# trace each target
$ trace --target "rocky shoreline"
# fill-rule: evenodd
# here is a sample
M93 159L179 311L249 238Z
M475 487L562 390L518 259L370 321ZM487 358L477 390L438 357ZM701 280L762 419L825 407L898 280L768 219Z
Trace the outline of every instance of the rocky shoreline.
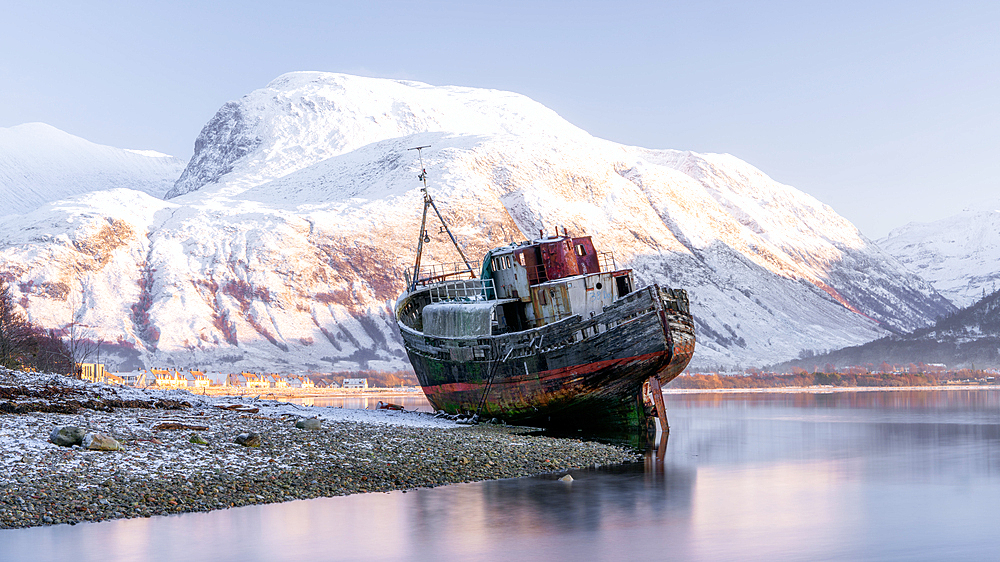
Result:
M495 425L465 426L424 413L375 411L296 406L280 402L223 397L201 397L181 391L144 391L107 387L59 377L42 379L18 372L0 371L0 413L0 428L0 529L215 510L247 505L359 493L432 487L446 484L564 472L571 469L636 461L642 457L629 448L576 440L527 435L529 429ZM69 425L112 436L122 445L119 451L93 451L77 446L58 446L48 440L53 429ZM58 388L74 402L71 406L35 397L18 400L14 389L45 394L45 388ZM259 434L260 446L237 445L236 438L245 433ZM303 419L318 420L318 430L295 427ZM193 433L208 444L192 443ZM108 406L115 399L128 407ZM89 400L97 409L78 405Z

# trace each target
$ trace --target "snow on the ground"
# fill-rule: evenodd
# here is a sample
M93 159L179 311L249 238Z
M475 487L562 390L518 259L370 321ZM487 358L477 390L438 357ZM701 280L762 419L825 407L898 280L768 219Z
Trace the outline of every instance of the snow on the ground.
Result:
M436 418L431 413L412 411L372 410L300 405L248 396L218 396L200 395L181 389L138 388L121 385L95 383L55 374L28 373L0 369L0 387L14 386L40 389L45 387L54 386L73 389L88 397L107 399L132 400L152 403L162 399L189 403L191 408L175 411L185 413L200 409L208 411L215 406L241 404L260 409L260 416L278 417L285 416L309 418L314 417L328 421L434 428L457 428L456 422L443 418ZM101 413L95 412L93 416L98 417Z
M77 390L81 395L69 397L81 401L88 399L117 399L152 403L161 400L188 402L192 407L178 410L150 408L118 408L111 412L82 409L74 414L31 412L15 415L0 415L0 475L0 482L17 480L25 465L47 472L70 473L81 469L96 474L109 474L120 471L134 477L159 479L168 471L181 478L192 473L206 471L250 471L267 466L292 469L311 452L292 448L283 448L275 455L247 455L244 447L230 443L234 435L247 431L266 431L288 427L294 419L314 417L329 423L343 422L364 425L365 429L352 434L352 440L364 448L366 443L393 440L391 426L445 430L462 427L454 422L425 412L351 409L295 405L290 403L233 396L201 396L182 390L141 389L116 385L96 384L59 375L0 370L0 387L38 390L53 386ZM68 424L114 436L122 442L123 454L115 455L78 448L61 447L50 442L49 435L52 430ZM170 431L172 441L165 446L156 440L152 427L161 422L174 422L211 427L205 435L225 436L227 440L208 447L187 444L191 431ZM260 410L251 414L215 407L237 404ZM362 459L345 455L341 460L348 464ZM100 481L88 481L84 486L98 486ZM26 398L24 402L37 402L38 398Z

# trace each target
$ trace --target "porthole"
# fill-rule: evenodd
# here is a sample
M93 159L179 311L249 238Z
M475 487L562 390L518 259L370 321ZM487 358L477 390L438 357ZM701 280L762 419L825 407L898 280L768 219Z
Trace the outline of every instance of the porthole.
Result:
M596 287L596 289L600 290L603 288L603 284L600 282L598 282L595 287Z

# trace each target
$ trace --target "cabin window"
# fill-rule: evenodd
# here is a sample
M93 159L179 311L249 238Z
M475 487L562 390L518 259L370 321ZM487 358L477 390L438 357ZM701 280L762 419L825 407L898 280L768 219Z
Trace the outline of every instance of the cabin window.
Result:
M587 255L586 247L582 244L577 244L576 247L576 254L579 256L583 256Z
M510 255L506 255L508 256L504 256L504 257L506 268L508 268L512 267L512 261Z
M522 251L518 256L518 260L521 266L526 266L526 262L525 255Z

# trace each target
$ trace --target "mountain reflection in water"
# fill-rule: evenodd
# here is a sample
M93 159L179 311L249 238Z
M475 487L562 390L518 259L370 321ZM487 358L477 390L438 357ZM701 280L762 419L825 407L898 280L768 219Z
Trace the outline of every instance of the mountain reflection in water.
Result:
M1000 511L1000 391L978 390L809 393L692 394L667 395L672 431L661 461L650 453L642 464L572 472L574 482L560 482L556 475L401 492L291 502L208 513L0 532L2 560L71 560L75 562L130 560L537 560L982 560L995 558L1000 546L995 527Z

